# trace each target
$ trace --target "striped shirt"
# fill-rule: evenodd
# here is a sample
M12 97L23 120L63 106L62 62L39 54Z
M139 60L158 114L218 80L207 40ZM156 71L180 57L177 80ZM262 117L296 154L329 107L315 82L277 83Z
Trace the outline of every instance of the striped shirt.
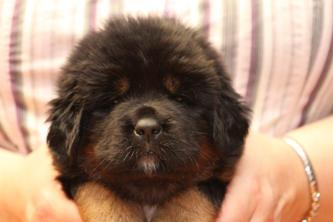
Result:
M284 0L253 0L249 1L237 0L113 0L58 0L54 1L22 0L0 0L0 147L23 153L27 153L34 149L44 146L48 127L46 121L48 108L47 102L55 96L55 83L60 69L74 44L87 32L99 29L110 15L157 15L178 18L189 25L201 28L214 47L222 54L223 61L233 80L234 86L253 110L252 121L252 129L275 135L281 135L290 130L333 113L333 2L329 0L304 0L300 1Z

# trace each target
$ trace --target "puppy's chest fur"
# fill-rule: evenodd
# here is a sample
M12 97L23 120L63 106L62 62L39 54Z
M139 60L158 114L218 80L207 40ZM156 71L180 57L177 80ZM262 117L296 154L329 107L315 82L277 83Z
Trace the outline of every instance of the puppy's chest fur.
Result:
M89 182L79 187L74 198L78 205L81 214L84 221L95 222L114 222L118 221L127 222L172 222L176 221L189 222L209 222L214 221L218 207L214 205L207 195L202 192L199 187L193 187L177 195L161 205L142 205L132 201L125 200L120 198L108 189L96 183Z

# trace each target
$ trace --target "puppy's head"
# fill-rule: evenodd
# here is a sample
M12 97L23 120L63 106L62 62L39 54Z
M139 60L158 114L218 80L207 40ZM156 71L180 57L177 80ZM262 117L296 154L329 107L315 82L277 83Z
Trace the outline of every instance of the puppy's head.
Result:
M135 19L131 18L125 19L112 19L103 30L88 35L78 44L65 67L59 82L59 96L53 100L50 117L51 125L48 137L49 144L54 153L56 165L64 175L82 177L86 179L99 181L139 201L156 202L189 185L213 176L215 173L230 172L241 153L244 138L248 130L247 110L239 101L239 97L233 90L216 53L199 33L170 19L146 18Z

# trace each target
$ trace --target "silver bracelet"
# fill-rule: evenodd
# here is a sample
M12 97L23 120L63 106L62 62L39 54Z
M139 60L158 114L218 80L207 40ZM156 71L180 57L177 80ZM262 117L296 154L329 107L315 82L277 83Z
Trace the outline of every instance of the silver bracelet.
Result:
M315 217L320 206L320 193L318 187L318 182L317 182L314 170L310 160L308 156L302 147L296 140L289 137L285 137L283 140L295 151L303 163L305 172L309 183L310 188L311 202L311 206L309 211L305 218L300 222L308 222L312 221L314 217Z

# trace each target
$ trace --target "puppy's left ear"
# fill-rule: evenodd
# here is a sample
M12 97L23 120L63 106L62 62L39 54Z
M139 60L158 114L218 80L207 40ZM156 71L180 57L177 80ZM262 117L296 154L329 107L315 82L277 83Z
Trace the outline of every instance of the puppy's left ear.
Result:
M242 150L245 138L248 132L249 124L249 109L240 101L240 97L233 89L227 81L222 79L221 81L223 85L223 92L219 95L217 106L214 112L213 125L213 138L216 146L218 150L222 156L232 156L237 157L241 155Z
M242 154L245 138L248 132L249 125L249 121L248 116L249 110L244 104L240 102L239 95L231 88L229 83L222 79L222 81L224 85L224 89L220 96L218 100L218 106L214 112L213 127L213 141L222 161L222 174L218 177L224 181L230 181L235 169L235 166L241 155Z
M248 132L249 124L249 116L250 110L241 100L240 96L235 91L232 87L231 82L216 51L205 41L202 41L202 45L207 57L213 62L215 70L218 74L221 88L219 96L216 102L216 107L214 111L212 127L213 138L216 148L224 161L225 167L232 169L242 153L245 138Z

